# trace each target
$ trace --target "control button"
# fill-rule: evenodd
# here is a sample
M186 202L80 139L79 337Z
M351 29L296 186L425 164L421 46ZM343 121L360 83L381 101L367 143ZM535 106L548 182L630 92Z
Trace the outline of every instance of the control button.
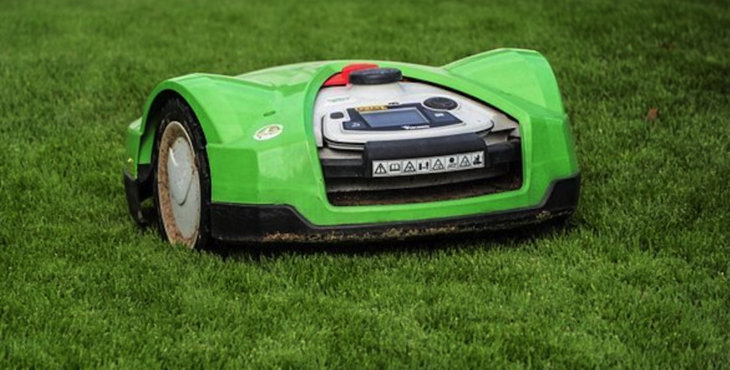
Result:
M430 108L444 110L449 110L453 109L457 107L457 102L449 98L443 97L433 97L425 100L423 104Z
M344 114L341 112L333 112L330 114L330 118L333 119L340 119L344 118Z
M365 126L362 122L354 121L348 121L350 122L345 122L343 123L343 127L347 130L357 130L365 128Z
M446 111L437 111L428 109L424 109L423 112L431 124L441 125L450 124L460 123L461 121L451 113Z

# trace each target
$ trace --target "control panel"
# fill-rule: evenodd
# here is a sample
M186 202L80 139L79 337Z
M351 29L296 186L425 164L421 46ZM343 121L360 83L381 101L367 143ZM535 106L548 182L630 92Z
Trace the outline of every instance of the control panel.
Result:
M334 147L338 145L356 148L370 141L385 141L437 137L470 133L487 133L495 126L495 122L503 121L507 118L500 112L471 98L437 86L415 81L403 80L399 70L391 68L375 68L351 72L348 84L322 88L316 98L313 121L315 137L318 147L322 147L327 143Z

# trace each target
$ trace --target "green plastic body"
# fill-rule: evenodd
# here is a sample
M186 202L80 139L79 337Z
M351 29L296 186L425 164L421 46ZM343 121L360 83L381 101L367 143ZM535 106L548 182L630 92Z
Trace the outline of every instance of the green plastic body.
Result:
M407 221L480 214L536 206L542 201L552 181L576 175L579 171L568 121L553 72L545 58L533 50L499 49L472 56L438 68L411 64L382 61L334 61L306 63L272 68L232 77L207 74L192 74L164 81L155 88L147 101L143 117L128 126L126 146L129 170L136 176L137 165L150 163L156 123L148 120L157 102L173 91L183 97L194 110L206 137L211 179L211 201L221 203L275 205L291 205L312 224L322 226ZM346 65L354 62L373 62L382 67L398 67L405 77L449 88L473 97L499 109L518 121L522 140L523 184L518 190L463 199L411 204L360 206L333 206L328 201L314 137L312 120L315 97L324 82ZM259 141L254 138L255 131L270 124L283 125L283 132L271 140Z

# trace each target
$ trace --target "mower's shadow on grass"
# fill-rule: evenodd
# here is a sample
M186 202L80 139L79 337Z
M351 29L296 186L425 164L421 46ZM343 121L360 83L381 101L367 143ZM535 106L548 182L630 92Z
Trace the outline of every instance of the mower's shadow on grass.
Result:
M224 259L247 259L276 258L290 254L305 255L326 254L352 256L369 256L393 253L430 253L442 250L452 250L482 248L491 248L501 246L517 247L534 239L546 237L552 234L569 232L578 225L560 218L535 225L525 225L509 229L464 233L452 235L446 234L434 236L415 237L403 240L351 241L343 242L303 243L299 242L273 243L228 243L216 242L206 251L218 255Z

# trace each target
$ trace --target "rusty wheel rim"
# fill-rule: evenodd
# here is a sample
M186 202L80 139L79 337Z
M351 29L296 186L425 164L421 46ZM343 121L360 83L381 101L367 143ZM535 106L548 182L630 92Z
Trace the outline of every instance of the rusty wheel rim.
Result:
M176 121L171 121L164 129L160 141L158 155L157 180L157 188L159 196L159 207L164 230L169 241L174 244L182 244L189 248L193 248L199 233L201 206L201 192L197 161L190 137L182 124Z

